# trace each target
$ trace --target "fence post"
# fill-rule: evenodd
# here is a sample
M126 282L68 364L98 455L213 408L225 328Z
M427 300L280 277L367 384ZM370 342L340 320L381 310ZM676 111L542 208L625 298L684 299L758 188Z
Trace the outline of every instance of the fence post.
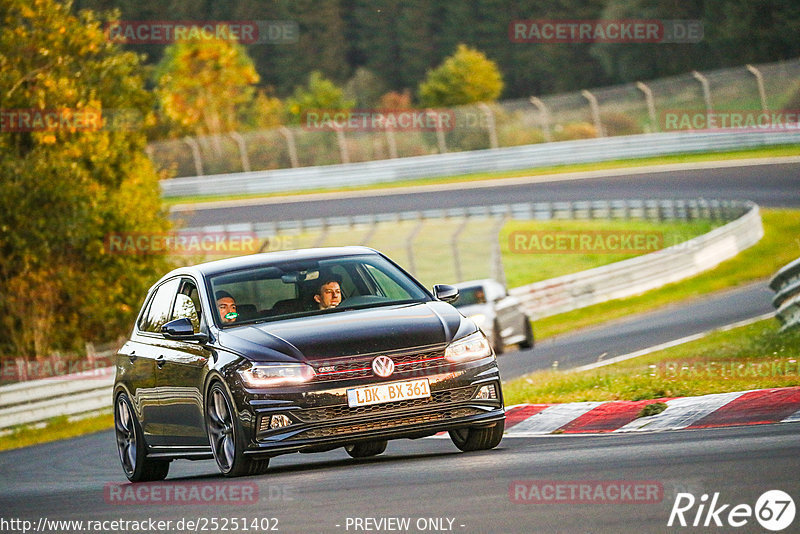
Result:
M196 176L204 176L202 161L199 146L196 140L192 137L184 137L183 139L189 146L192 152L195 168Z
M444 132L441 127L441 121L437 120L435 121L436 127L436 134L439 151L442 154L447 153L447 148L445 139ZM426 109L425 113L436 113L433 109Z
M416 268L414 259L413 244L414 240L421 230L424 223L424 220L419 213L418 216L418 222L408 235L406 239L406 246L409 265L409 270L412 275L416 275Z
M336 128L336 133L337 141L339 145L341 161L344 164L350 163L348 150L345 137L344 132L341 128Z
M747 70L753 74L756 79L761 103L761 107L763 112L768 112L768 106L767 106L765 90L763 76L759 70L752 65L748 64L746 66Z
M230 137L237 143L240 152L240 156L243 172L250 172L251 168L250 167L249 157L247 153L246 144L243 136L237 132L229 132Z
M594 124L597 132L598 137L605 137L601 120L599 106L598 102L595 96L588 90L582 90L581 94L586 98L590 105L591 110Z
M694 78L698 80L701 84L703 90L704 98L708 114L711 114L713 112L713 108L711 100L710 86L707 78L698 71L693 71L692 74Z
M373 216L370 221L370 227L368 231L364 235L360 244L362 246L368 246L368 244L377 230L379 223Z
M657 119L655 106L653 94L651 89L644 83L638 80L636 83L637 88L644 93L651 123L655 131L659 130Z
M299 163L296 146L295 139L292 130L284 126L280 126L279 130L286 140L291 164L293 169L299 167Z
M552 136L550 130L550 115L547 107L542 100L532 95L529 100L537 109L540 114L540 121L545 139L546 142L552 142Z
M495 121L493 113L490 107L486 103L482 102L478 104L483 111L486 117L487 121L487 128L489 136L490 146L492 148L497 148L499 147Z
M493 278L504 285L506 284L506 280L502 260L500 240L500 233L508 218L508 212L498 217L498 221L492 229L491 235L493 239L492 248L492 262L491 269Z
M321 229L320 234L317 238L311 248L317 248L322 246L327 238L327 236L329 229L329 225L327 220L323 220Z
M455 269L455 277L457 282L463 281L463 272L461 268L461 263L458 242L461 234L464 230L469 220L468 216L465 215L461 222L451 236L451 246Z
M398 156L396 140L393 128L387 127L385 131L388 146L390 159L394 159L398 158Z

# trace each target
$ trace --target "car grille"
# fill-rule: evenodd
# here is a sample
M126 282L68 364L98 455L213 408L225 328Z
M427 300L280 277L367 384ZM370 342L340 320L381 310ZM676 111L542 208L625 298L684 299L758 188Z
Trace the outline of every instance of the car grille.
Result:
M317 422L354 416L380 414L408 408L427 407L449 404L470 400L476 387L470 386L445 391L433 392L430 398L414 399L352 408L346 405L341 405L304 410L295 414L302 422Z
M315 381L328 381L375 377L371 367L372 361L378 355L372 354L371 356L342 359L340 364L336 361L325 362L324 364L315 363ZM446 362L444 358L444 349L438 349L397 355L387 354L393 361L395 365L395 373L401 373L422 370L442 365ZM333 370L322 370L333 366Z
M332 437L363 432L383 430L410 425L444 421L485 413L481 410L476 408L456 408L449 410L425 414L406 416L392 419L326 427L306 430L293 437L293 439L310 439Z

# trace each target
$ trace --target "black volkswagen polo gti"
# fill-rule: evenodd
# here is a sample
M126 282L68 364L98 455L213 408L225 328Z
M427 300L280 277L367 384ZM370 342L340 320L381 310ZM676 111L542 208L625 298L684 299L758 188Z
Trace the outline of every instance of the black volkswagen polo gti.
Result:
M320 452L342 447L353 457L367 457L383 453L390 438L421 438L446 430L457 447L464 451L491 449L501 441L504 425L504 411L499 374L494 353L482 332L448 303L458 298L456 288L436 285L432 294L384 255L368 248L349 247L269 253L218 261L175 270L151 287L129 340L118 353L114 397L116 438L123 470L131 481L164 479L173 459L215 459L223 475L234 476L264 472L272 456L292 452Z

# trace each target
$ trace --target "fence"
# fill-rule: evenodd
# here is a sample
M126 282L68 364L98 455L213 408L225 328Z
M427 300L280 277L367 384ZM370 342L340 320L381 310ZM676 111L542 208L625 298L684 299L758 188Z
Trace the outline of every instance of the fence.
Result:
M369 185L412 179L486 172L515 170L572 163L581 163L694 152L704 152L789 144L800 144L800 130L793 132L741 132L667 133L572 141L385 160L379 161L218 175L177 178L161 181L162 195L166 197L269 193L313 189L325 189Z
M691 240L659 251L616 263L512 289L511 294L518 297L531 317L540 318L581 308L607 301L635 295L690 277L712 268L758 242L764 234L758 206L751 203L720 203L718 216L735 220ZM674 205L672 209L682 209Z
M732 221L688 242L657 252L590 270L512 289L532 317L540 317L643 291L690 276L715 265L758 241L763 233L758 207L752 203L696 200L622 200L618 201L599 201L509 204L495 206L293 221L260 225L247 225L185 230L190 232L205 231L253 232L262 237L270 237L307 234L316 246L330 244L338 231L352 245L356 226L362 226L362 242L369 243L384 231L409 255L407 265L413 272L429 264L431 273L436 273L436 282L448 281L441 276L452 266L455 279L487 277L486 272L475 268L479 261L497 279L503 280L503 266L498 235L503 225L511 219L536 221L577 219L582 220L641 219L657 221L707 219ZM102 367L87 374L69 375L21 382L0 388L0 429L42 421L59 416L84 414L110 409L114 367ZM445 234L443 246L427 243L424 248L429 253L423 257L415 247L423 223L451 222L452 233ZM460 242L460 238L472 224L492 239L481 238L483 246L476 246L475 241ZM398 240L397 224L403 221L407 224L408 232L403 240ZM95 354L97 359L113 357L115 350Z
M773 304L777 309L777 316L782 325L782 331L800 325L800 257L798 259L786 265L777 272L769 283L770 288L777 293L773 300Z
M399 262L426 285L490 277L505 282L501 244L498 238L507 221L588 220L640 219L653 221L710 219L726 222L740 216L749 208L741 202L694 200L632 200L523 203L432 210L261 223L245 223L184 229L189 234L235 235L244 233L253 234L262 241L262 250L273 250L358 244L377 248Z
M452 127L432 131L390 130L365 131L321 130L301 126L285 127L268 130L154 142L148 148L149 154L159 167L174 171L175 176L198 176L363 162L581 139L664 132L674 128L665 121L665 114L672 111L747 110L771 112L800 107L800 59L783 62L718 70L701 74L696 72L658 80L564 94L454 108L446 112L452 119Z

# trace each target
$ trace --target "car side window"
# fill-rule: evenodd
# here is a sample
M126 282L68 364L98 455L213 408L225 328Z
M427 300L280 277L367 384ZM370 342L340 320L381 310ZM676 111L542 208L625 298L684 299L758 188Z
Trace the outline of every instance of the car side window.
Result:
M199 332L201 311L199 296L195 283L189 279L181 279L179 291L174 304L170 320L181 318L186 318L190 319L195 333Z
M173 304L180 280L176 278L168 281L158 287L152 299L148 310L139 325L140 330L147 332L151 332L160 333L161 327L170 320Z

